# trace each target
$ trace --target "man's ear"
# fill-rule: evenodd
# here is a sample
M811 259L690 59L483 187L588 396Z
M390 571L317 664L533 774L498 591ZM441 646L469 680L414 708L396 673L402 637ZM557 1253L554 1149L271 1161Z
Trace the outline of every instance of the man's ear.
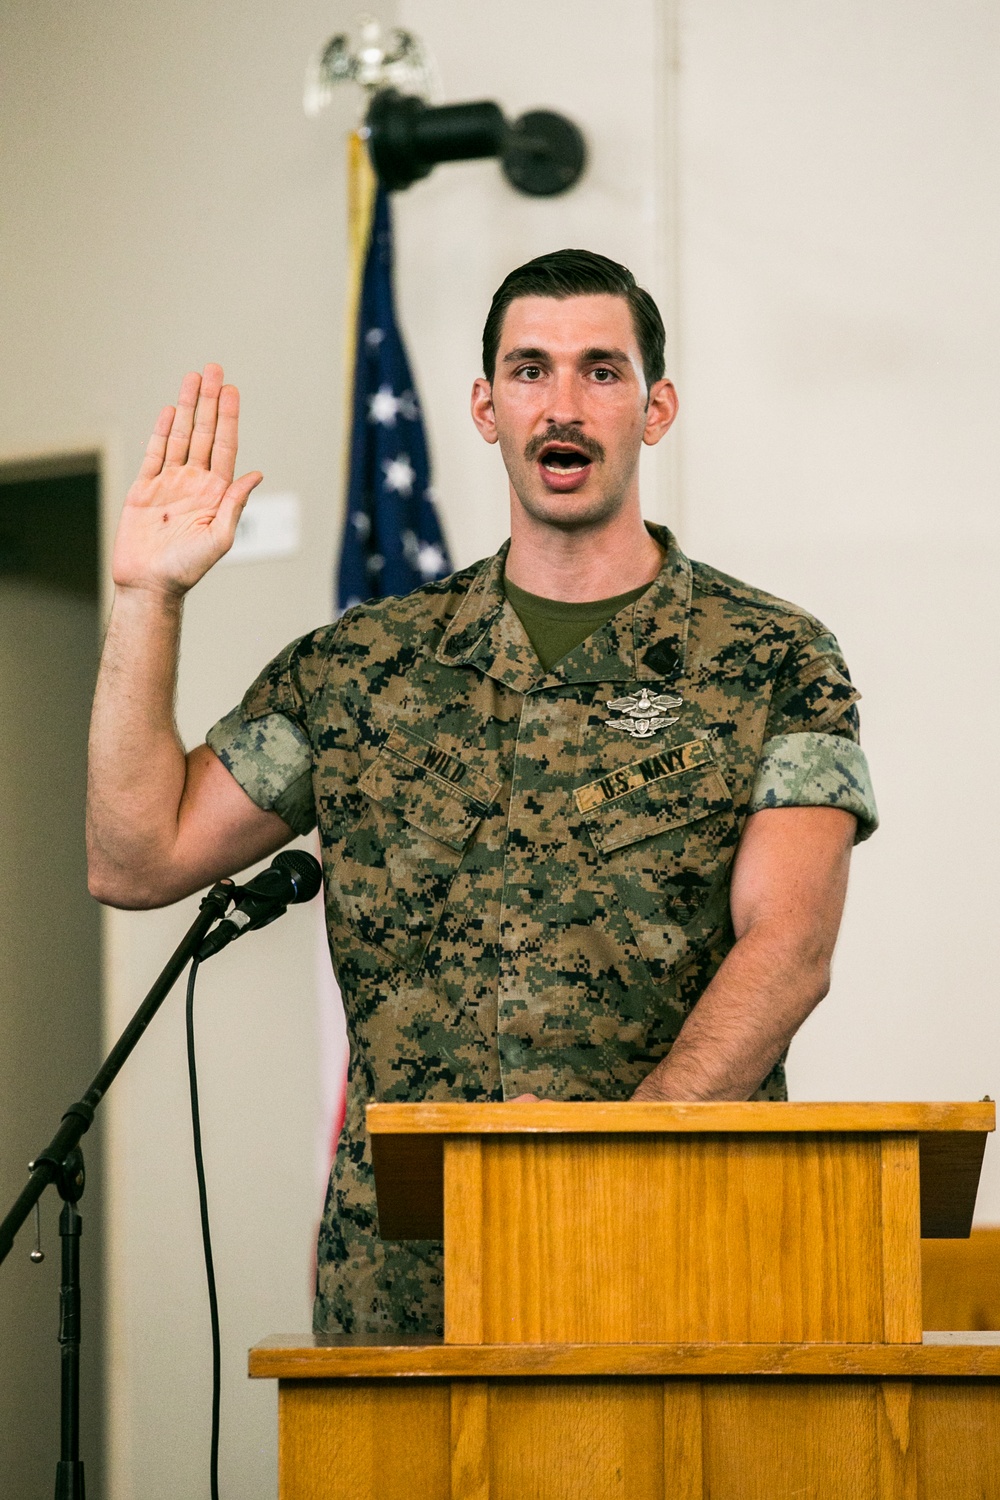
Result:
M678 397L673 384L666 378L654 383L650 389L647 407L646 422L643 434L643 442L648 445L654 445L659 442L669 429L677 415L678 407Z
M492 386L483 376L474 381L471 400L471 412L473 420L484 440L491 444L497 443L498 436L493 405Z

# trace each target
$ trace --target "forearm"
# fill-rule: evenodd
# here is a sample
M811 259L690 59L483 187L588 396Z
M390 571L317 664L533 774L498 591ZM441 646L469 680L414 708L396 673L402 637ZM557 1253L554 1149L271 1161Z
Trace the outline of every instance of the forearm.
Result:
M100 671L91 725L88 796L88 857L90 890L103 902L128 908L166 905L275 851L293 835L278 814L257 806L206 745L186 755L173 721L182 598L230 548L247 497L263 476L256 470L234 479L240 397L235 387L222 384L222 368L208 363L202 375L191 373L184 378L176 405L161 410L138 475L126 497L115 541L112 569L117 589Z
M825 944L789 933L781 923L763 921L750 927L734 946L684 1024L669 1054L640 1085L633 1098L648 1100L740 1100L749 1098L772 1068L799 1027L829 988L829 951Z
M174 723L174 702L182 603L182 595L159 589L134 587L117 589L104 648L91 721L88 782L88 856L91 890L98 898L122 905L146 905L156 896L149 887L154 874L166 866L177 834L178 815L185 784L186 757Z

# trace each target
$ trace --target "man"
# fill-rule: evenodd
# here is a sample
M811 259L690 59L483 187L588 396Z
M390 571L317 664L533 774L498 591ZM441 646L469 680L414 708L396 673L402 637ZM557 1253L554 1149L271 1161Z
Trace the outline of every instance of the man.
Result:
M239 398L217 365L185 378L177 407L164 409L123 513L113 555L116 596L95 703L91 755L90 847L93 894L114 905L161 906L264 857L318 821L323 846L331 950L346 1009L351 1045L347 1114L320 1235L316 1329L432 1331L441 1327L441 1246L379 1240L363 1108L370 1099L641 1098L646 1100L784 1098L783 1058L792 1035L826 991L853 843L877 822L857 730L856 696L834 638L812 616L684 557L667 530L642 523L638 479L640 446L661 441L677 414L676 391L664 375L663 326L653 302L624 267L584 251L559 251L514 270L496 294L484 332L484 376L474 383L471 414L485 441L499 444L510 482L511 540L497 556L405 597L360 606L284 650L199 747L185 756L171 718L182 596L231 545L239 515L260 474L234 479Z

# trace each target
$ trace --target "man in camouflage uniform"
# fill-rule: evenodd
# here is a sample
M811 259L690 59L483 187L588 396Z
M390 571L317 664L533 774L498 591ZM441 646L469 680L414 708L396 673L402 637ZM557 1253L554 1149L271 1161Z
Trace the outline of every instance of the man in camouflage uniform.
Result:
M166 560L141 512L205 518L221 556L255 475L232 484L236 395L213 366L161 418L115 552L123 623L111 628L95 711L92 861L94 893L114 902L139 881L143 904L158 904L243 865L318 824L323 848L331 954L345 1004L351 1048L347 1116L319 1238L317 1330L435 1332L442 1322L441 1246L379 1240L364 1106L373 1099L785 1098L783 1059L791 1035L825 991L852 841L870 834L877 819L858 733L856 697L834 638L812 616L685 557L668 531L641 523L635 467L640 441L658 441L671 423L677 402L662 370L662 324L625 269L581 252L562 252L515 271L494 299L472 413L487 441L499 441L511 480L512 540L494 557L405 597L360 606L284 650L181 768L165 734L145 738L146 758L175 791L173 821L140 854L138 788L109 739L113 716L128 710L114 677L155 663L163 681L177 647L162 603L136 602L133 590L178 597L207 566L186 541Z

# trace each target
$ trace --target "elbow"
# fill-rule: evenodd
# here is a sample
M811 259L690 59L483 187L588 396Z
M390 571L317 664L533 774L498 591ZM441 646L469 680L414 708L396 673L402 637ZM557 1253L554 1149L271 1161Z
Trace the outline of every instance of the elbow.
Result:
M790 929L788 923L762 922L753 925L738 937L738 942L747 944L748 957L752 958L755 972L767 983L772 983L783 993L792 1008L801 1010L803 1017L830 992L832 976L833 943L827 933L798 925Z
M88 889L91 896L101 904L115 909L132 910L148 909L164 904L149 896L149 894L138 890L132 883L111 878L104 872L91 872L88 877Z
M799 970L799 985L800 991L809 1011L828 996L832 980L831 957L827 952L813 952L801 955Z
M113 906L117 905L118 885L111 870L97 858L93 849L88 847L87 870L87 886L90 896L103 905Z
M88 861L88 890L91 896L102 905L123 910L147 910L167 905L177 898L171 893L149 881L145 874L110 866L92 857Z
M828 961L813 973L813 1004L817 1004L828 996L831 985L831 968Z

